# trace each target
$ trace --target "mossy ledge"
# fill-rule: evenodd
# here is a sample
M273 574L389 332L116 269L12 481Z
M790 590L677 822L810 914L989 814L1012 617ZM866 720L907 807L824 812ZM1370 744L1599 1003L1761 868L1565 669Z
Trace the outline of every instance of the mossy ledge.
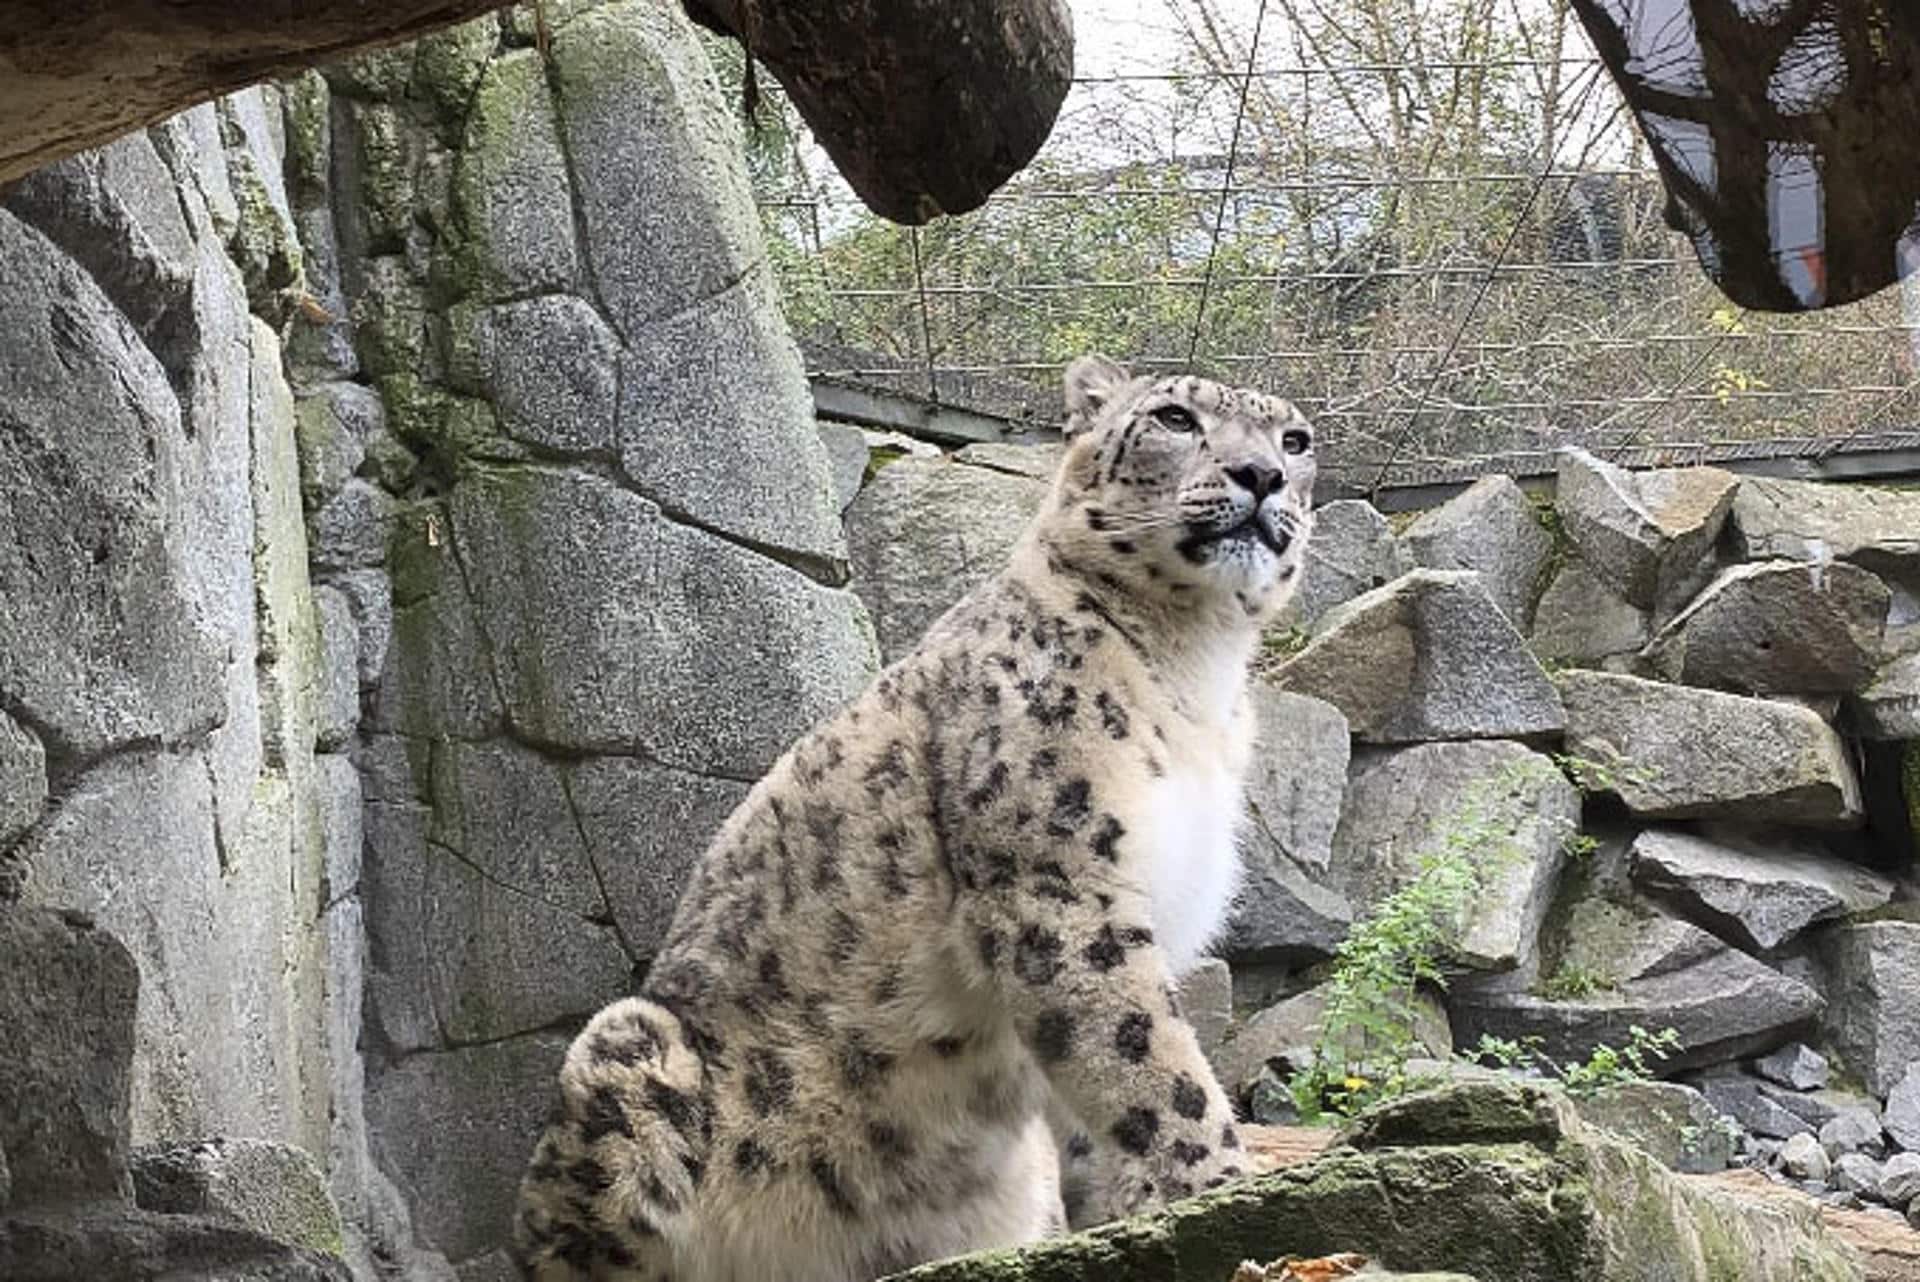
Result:
M1656 1277L1665 1282L1857 1282L1863 1276L1851 1250L1828 1235L1810 1208L1751 1201L1674 1176L1644 1154L1580 1123L1566 1100L1550 1089L1519 1083L1472 1080L1401 1098L1363 1115L1343 1134L1339 1145L1311 1163L1259 1177L1139 1217L1023 1249L984 1253L931 1264L898 1277L925 1282L1225 1282L1241 1260L1360 1251L1390 1270L1450 1270L1484 1282L1627 1282Z

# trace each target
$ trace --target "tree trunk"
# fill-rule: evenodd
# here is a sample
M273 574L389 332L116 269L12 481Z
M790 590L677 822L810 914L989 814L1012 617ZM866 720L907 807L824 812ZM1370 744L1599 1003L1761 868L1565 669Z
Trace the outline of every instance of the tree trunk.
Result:
M687 0L694 20L742 39L752 54L773 72L850 185L876 214L912 225L973 209L1030 161L1048 135L1071 81L1073 29L1065 0Z
M875 212L904 223L972 209L1030 160L1048 134L1071 79L1072 32L1064 0L693 0L689 10L705 24L741 37L784 84L819 140ZM0 183L226 92L366 49L419 36L499 8L498 0L98 0L0 0Z

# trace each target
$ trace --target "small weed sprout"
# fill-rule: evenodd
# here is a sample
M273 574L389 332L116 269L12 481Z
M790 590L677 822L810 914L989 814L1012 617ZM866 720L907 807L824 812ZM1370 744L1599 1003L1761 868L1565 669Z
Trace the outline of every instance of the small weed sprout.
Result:
M1618 793L1622 784L1645 786L1657 780L1661 774L1658 768L1647 764L1631 762L1622 754L1608 747L1603 760L1577 754L1560 754L1555 757L1556 764L1584 795L1612 792Z
M1537 996L1553 1001L1578 1000L1613 990L1618 986L1613 977L1595 969L1576 965L1564 965L1550 977L1540 983L1535 990Z

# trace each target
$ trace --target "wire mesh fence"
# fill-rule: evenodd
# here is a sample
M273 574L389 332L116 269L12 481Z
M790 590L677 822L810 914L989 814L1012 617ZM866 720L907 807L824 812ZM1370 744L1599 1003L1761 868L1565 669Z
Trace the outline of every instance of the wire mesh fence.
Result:
M1039 424L1054 419L1058 370L1077 352L1099 348L1146 368L1192 367L1291 396L1320 424L1326 468L1363 489L1501 469L1572 443L1635 462L1776 454L1814 456L1913 433L1920 295L1899 287L1848 308L1791 317L1743 313L1717 293L1664 217L1665 194L1629 114L1565 5L1546 0L1074 0L1079 69L1051 140L1035 162L977 212L907 230L868 215L774 92L749 137L754 180L784 301L813 373L874 384ZM739 54L720 51L723 75L739 75Z

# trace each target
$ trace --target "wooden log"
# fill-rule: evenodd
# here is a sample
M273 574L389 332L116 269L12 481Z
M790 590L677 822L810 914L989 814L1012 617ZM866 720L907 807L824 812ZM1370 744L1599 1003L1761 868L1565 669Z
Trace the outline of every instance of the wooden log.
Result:
M1065 0L687 0L694 20L739 38L781 83L840 171L868 206L886 218L911 225L973 209L1030 161L1049 134L1072 78L1072 25Z
M0 183L63 157L104 143L218 95L362 50L407 39L500 7L496 0L277 0L0 0Z
M1030 160L1048 134L1071 79L1071 21L1062 0L696 0L689 11L709 26L741 36L787 88L805 119L862 198L880 214L907 223L971 209ZM378 46L410 39L501 7L496 0L0 0L0 183L226 92Z

